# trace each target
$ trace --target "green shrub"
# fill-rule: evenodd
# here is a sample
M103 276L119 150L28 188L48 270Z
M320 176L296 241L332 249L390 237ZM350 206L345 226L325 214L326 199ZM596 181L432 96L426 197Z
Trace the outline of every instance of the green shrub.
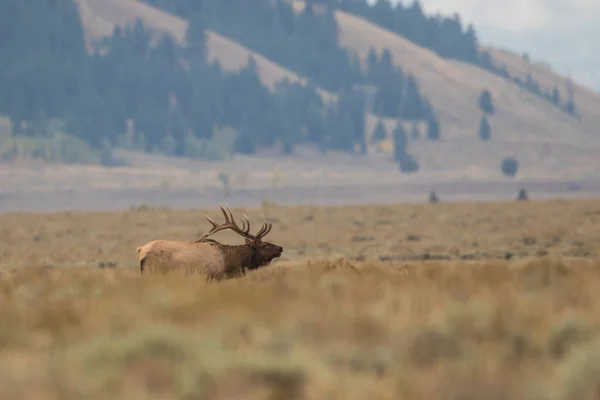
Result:
M54 133L52 137L46 138L24 137L12 137L4 138L0 143L0 160L9 162L21 159L36 159L51 162L58 162L74 164L100 164L102 160L100 152L91 148L87 143L74 136L59 132Z
M409 173L418 172L419 168L419 166L418 162L414 156L408 153L404 153L400 159L399 158L398 164L400 171L404 173Z
M486 141L490 140L491 138L491 127L488 120L486 116L484 115L481 120L479 130L479 136L481 140Z
M514 177L518 171L519 165L517 160L511 157L508 157L503 159L501 165L501 169L502 173L506 176Z
M233 155L237 134L232 128L226 127L214 131L211 139L203 139L195 137L192 133L188 134L185 140L184 156L189 158L200 159L211 161L219 161L229 159Z

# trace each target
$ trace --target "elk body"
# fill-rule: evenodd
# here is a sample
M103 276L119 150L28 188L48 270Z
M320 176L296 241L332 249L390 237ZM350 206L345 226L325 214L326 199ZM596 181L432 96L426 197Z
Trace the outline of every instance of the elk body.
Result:
M155 240L137 248L138 258L141 274L151 265L156 272L188 271L193 274L203 274L208 281L226 279L245 275L247 269L257 269L267 265L282 254L283 248L274 244L261 241L271 231L272 225L266 221L256 235L250 235L250 222L245 214L241 229L236 223L229 207L224 208L221 204L221 210L225 218L225 224L219 224L206 215L207 220L211 223L212 229L194 242L183 241ZM224 229L230 229L245 238L245 245L225 245L207 237Z

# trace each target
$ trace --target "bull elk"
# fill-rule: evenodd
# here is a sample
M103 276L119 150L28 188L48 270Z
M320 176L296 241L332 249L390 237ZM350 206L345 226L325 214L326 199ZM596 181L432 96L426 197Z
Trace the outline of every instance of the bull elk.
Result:
M246 275L246 269L254 270L267 265L282 254L283 248L277 245L261 240L273 229L271 223L265 221L262 227L256 235L250 234L250 221L245 214L241 229L236 222L230 208L226 204L226 209L221 205L220 206L226 222L219 224L206 215L206 218L212 226L211 230L193 242L183 241L155 240L137 248L138 259L142 275L149 263L155 268L164 272L187 269L194 274L203 274L207 281L226 279ZM245 245L227 245L207 238L217 232L229 229L245 238Z

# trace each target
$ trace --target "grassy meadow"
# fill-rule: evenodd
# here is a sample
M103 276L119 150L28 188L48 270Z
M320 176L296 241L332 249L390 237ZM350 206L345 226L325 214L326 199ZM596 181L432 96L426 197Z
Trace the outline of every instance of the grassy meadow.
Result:
M600 288L600 200L542 202L325 207L284 207L266 203L259 209L232 208L236 218L247 212L255 231L265 217L274 223L268 240L284 246L282 259L241 279L206 285L203 279L180 276L140 276L135 257L135 247L155 238L193 240L210 227L203 214L222 219L219 209L179 211L138 207L127 211L107 213L1 214L0 222L0 399L417 399L596 399L600 389L600 302L594 301ZM220 232L215 238L230 243L242 243L235 235Z

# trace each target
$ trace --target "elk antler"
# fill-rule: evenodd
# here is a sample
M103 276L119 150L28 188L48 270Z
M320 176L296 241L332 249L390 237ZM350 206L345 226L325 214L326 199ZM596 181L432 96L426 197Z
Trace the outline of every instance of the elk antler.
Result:
M256 240L259 241L264 237L270 232L272 228L272 224L269 222L267 222L265 221L261 229L256 235Z
M225 224L219 224L206 215L206 218L212 226L211 230L200 237L196 242L201 242L206 238L221 230L230 229L242 236L253 241L260 241L264 236L270 232L272 225L267 222L264 223L262 228L256 235L252 235L249 233L250 229L250 222L247 216L244 213L244 218L242 222L243 227L241 229L235 221L231 210L227 204L226 205L227 211L221 203L220 206L221 210L225 218Z

